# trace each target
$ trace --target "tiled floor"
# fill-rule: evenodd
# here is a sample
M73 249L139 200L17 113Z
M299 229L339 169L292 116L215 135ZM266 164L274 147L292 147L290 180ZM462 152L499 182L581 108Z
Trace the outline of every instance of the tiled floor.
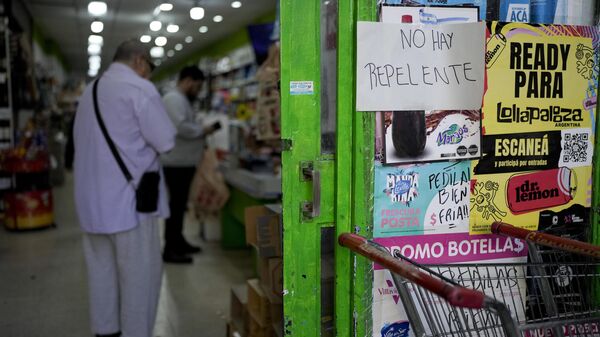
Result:
M10 232L0 229L0 337L77 337L92 336L89 327L86 274L81 244L81 235L74 212L71 177L67 176L67 184L54 190L56 228L29 232ZM201 243L198 236L198 225L186 224L186 235L190 241L201 244L205 251L195 257L194 265L165 265L161 295L155 332L155 337L225 337L225 325L229 310L229 290L232 284L242 283L253 274L253 262L249 251L224 251L215 243Z

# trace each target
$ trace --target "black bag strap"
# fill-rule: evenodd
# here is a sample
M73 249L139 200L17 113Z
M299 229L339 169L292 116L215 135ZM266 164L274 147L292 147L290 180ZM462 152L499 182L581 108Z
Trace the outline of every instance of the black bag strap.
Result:
M125 177L128 182L132 182L133 179L130 173L122 159L114 143L110 137L107 130L102 118L100 112L97 99L97 87L99 78L93 83L93 100L95 113L100 127L108 145L113 155L117 162Z

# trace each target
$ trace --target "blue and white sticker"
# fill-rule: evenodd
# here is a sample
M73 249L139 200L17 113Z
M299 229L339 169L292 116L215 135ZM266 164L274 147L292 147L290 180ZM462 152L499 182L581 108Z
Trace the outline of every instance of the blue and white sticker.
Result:
M290 94L293 95L313 95L314 93L314 82L312 81L290 81Z

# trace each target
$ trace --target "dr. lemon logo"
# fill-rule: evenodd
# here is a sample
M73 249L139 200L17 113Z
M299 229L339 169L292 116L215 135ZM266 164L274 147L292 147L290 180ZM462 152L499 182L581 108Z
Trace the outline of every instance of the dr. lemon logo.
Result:
M460 127L456 124L452 124L448 130L439 133L437 139L437 146L452 144L459 144L463 139L468 132L468 128L464 125Z
M573 193L575 190L573 173L569 168L564 167L556 169L548 170L525 174L512 176L509 180L507 186L507 199L509 208L513 214L520 214L542 209L554 207L566 204L573 199L572 191Z

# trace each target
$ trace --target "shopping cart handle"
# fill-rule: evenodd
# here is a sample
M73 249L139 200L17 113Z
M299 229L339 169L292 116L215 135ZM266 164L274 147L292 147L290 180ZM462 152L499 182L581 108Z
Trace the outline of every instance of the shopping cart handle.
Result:
M443 296L451 305L464 308L479 309L483 308L485 300L485 294L479 291L474 290L462 287L455 286L451 285L452 288Z
M350 233L343 233L338 238L339 244L359 254L399 275L405 279L422 287L436 294L455 306L466 308L479 309L484 306L485 297L484 293L452 284L435 277L404 261L397 259L387 252L378 248L377 244L372 242L361 236Z
M493 223L491 226L491 231L492 233L520 239L540 245L579 254L593 257L600 258L600 247L588 243L570 239L557 236L536 231L529 230L498 221Z

